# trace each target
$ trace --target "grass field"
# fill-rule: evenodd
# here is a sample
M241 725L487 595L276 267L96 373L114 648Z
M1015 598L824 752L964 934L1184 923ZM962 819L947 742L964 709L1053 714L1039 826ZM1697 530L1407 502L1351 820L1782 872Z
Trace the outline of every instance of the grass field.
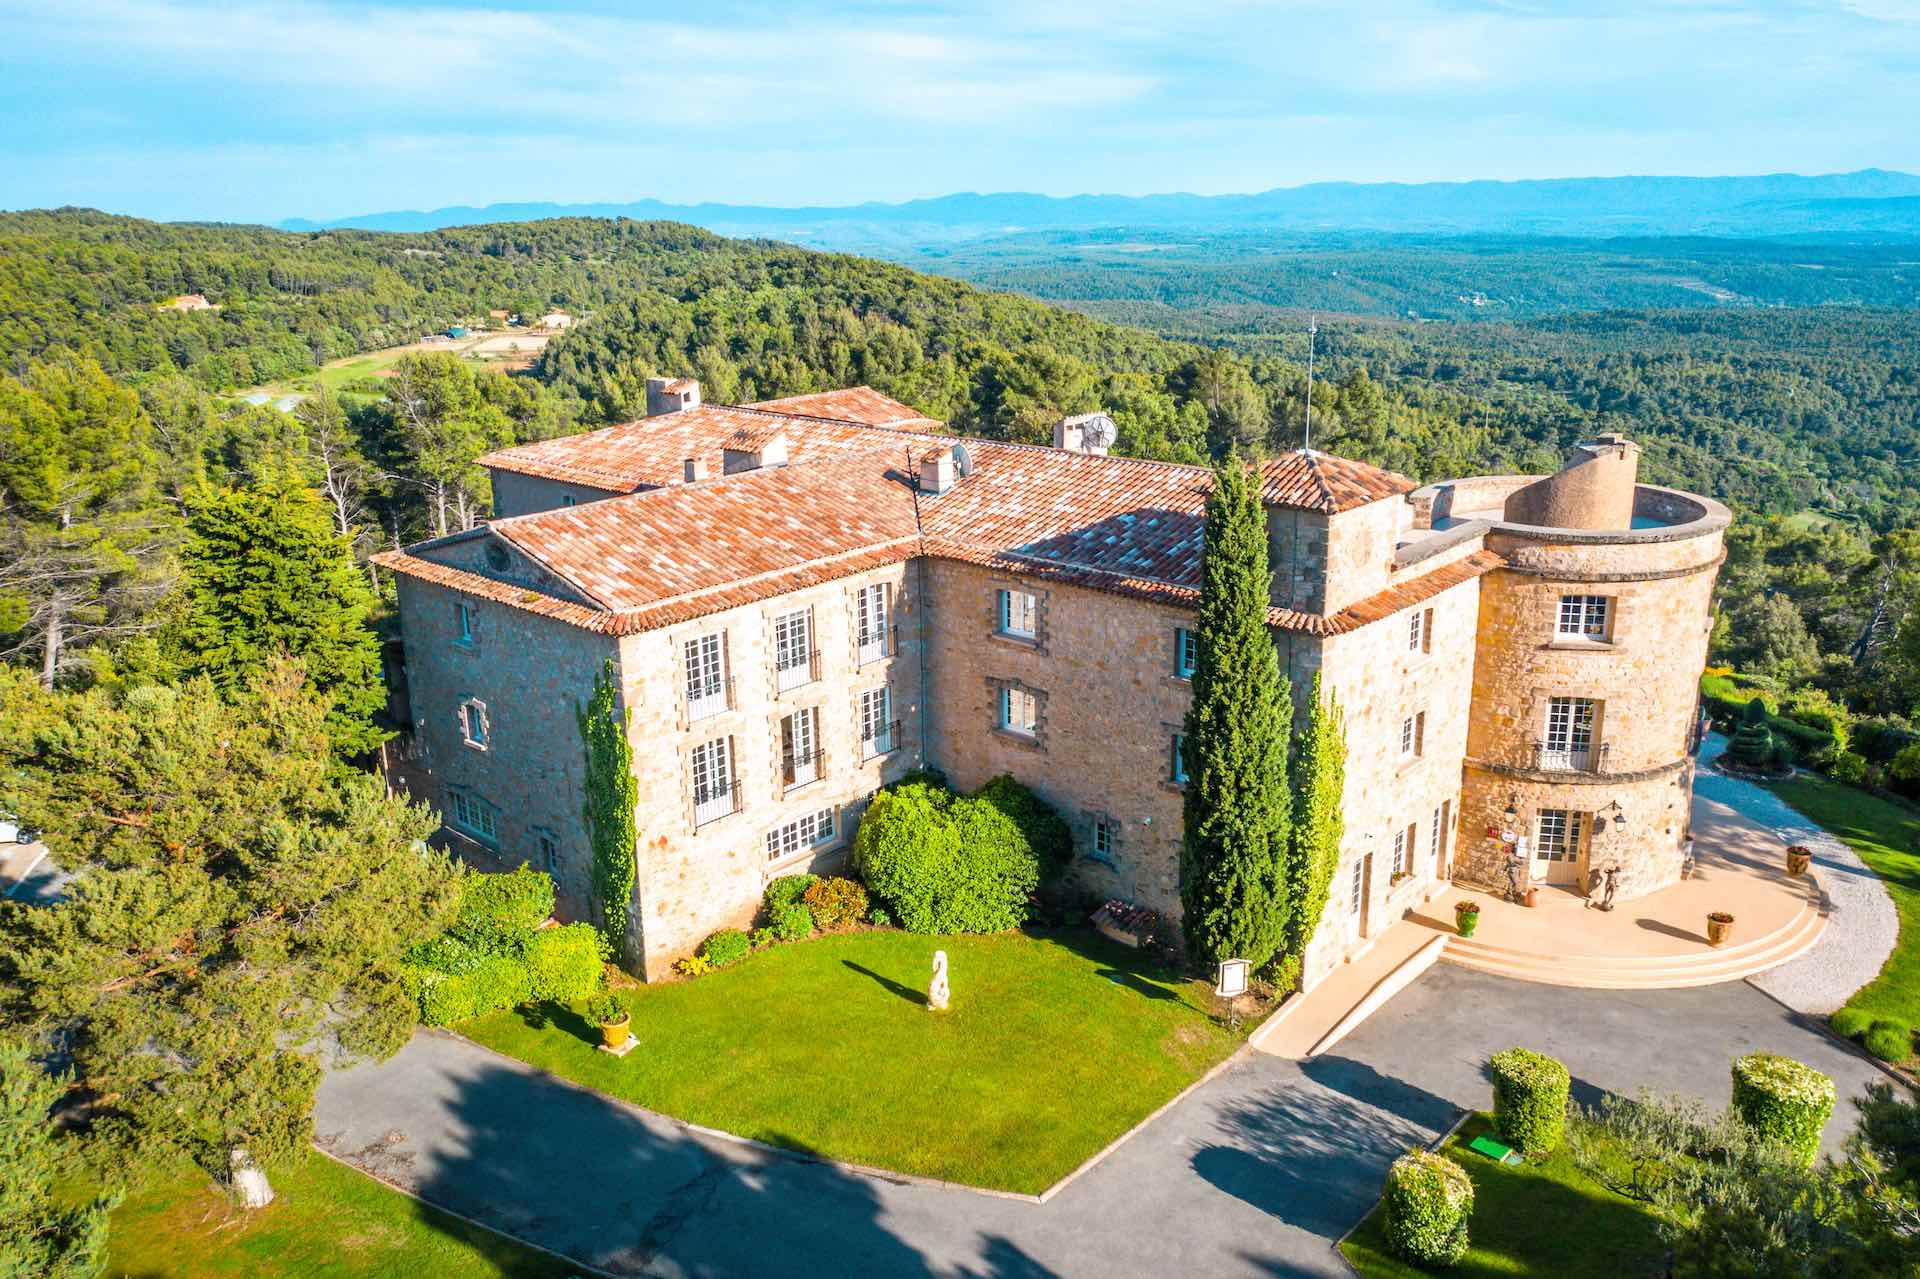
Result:
M1210 987L1155 971L1135 952L1082 931L1057 939L1017 935L933 937L875 930L771 948L729 969L695 980L650 986L628 995L638 1049L621 1060L595 1050L599 1031L570 1009L506 1011L457 1028L479 1042L553 1073L654 1110L747 1137L865 1165L1033 1194L1048 1187L1236 1049L1242 1037L1212 1020ZM934 949L945 949L951 962L952 1008L943 1014L927 1010L924 995Z
M1920 1024L1920 851L1920 811L1816 775L1802 774L1771 787L1779 797L1821 827L1844 841L1881 877L1895 905L1900 921L1899 942L1877 979L1855 995L1848 1003L1876 1014L1898 1018L1912 1025Z
M275 1202L250 1213L236 1208L197 1169L152 1179L136 1189L111 1216L108 1277L131 1279L437 1279L440 1275L479 1279L564 1279L578 1268L437 1211L315 1153L298 1166L274 1172Z
M1465 1148L1472 1139L1491 1130L1488 1115L1472 1116L1442 1150L1465 1168L1475 1185L1475 1204L1469 1225L1469 1252L1445 1274L1452 1279L1510 1279L1514 1276L1552 1276L1556 1279L1628 1279L1660 1273L1661 1246L1652 1216L1643 1206L1617 1196L1581 1173L1562 1150L1542 1161L1506 1167ZM1342 1245L1342 1252L1365 1279L1424 1279L1432 1273L1401 1260L1389 1250L1378 1206Z

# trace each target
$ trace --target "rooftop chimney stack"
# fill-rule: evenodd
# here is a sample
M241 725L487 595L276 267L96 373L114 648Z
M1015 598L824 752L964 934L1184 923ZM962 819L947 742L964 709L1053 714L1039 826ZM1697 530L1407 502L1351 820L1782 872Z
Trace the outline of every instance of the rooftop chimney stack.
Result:
M1065 417L1054 425L1053 446L1058 449L1102 456L1107 454L1117 435L1117 427L1112 418L1103 411Z
M955 461L951 447L942 447L922 457L919 466L919 488L922 493L933 495L943 494L952 488L955 481Z
M647 417L654 417L697 407L701 404L700 384L696 379L684 378L649 377L646 386Z
M683 472L684 482L689 485L698 483L707 479L709 475L709 465L704 458L689 457L683 461Z
M1573 445L1561 470L1512 493L1504 503L1503 517L1509 521L1551 527L1597 530L1624 530L1632 527L1640 446L1620 434L1607 434Z
M723 448L723 473L729 475L768 467L785 466L789 460L788 445L783 431L776 430L763 434L741 432Z

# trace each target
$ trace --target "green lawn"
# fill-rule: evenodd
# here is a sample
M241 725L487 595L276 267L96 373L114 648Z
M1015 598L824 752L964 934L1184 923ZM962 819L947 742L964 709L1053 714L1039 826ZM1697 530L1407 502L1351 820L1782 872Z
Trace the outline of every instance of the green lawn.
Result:
M1895 1017L1911 1025L1920 1024L1920 852L1920 811L1816 775L1802 774L1771 787L1783 800L1847 844L1883 879L1901 920L1899 942L1877 978L1848 1002L1872 1013Z
M1034 1194L1056 1181L1234 1050L1242 1038L1212 1020L1210 987L1154 971L1137 953L1080 930L1051 939L1018 935L928 937L874 930L773 947L727 970L694 980L648 986L629 995L639 1048L622 1060L594 1050L599 1032L570 1009L524 1010L496 1014L458 1027L467 1036L526 1062L651 1109L746 1137L864 1165ZM950 956L952 1007L942 1014L927 1010L923 996L936 948Z
M238 1210L196 1170L153 1178L135 1189L111 1217L108 1277L115 1279L427 1279L443 1275L486 1279L566 1279L577 1268L439 1212L315 1153L298 1166L273 1173L276 1201L256 1213Z
M1651 1212L1593 1182L1574 1167L1563 1150L1539 1162L1506 1167L1466 1149L1467 1143L1491 1127L1485 1114L1472 1116L1442 1150L1466 1169L1475 1186L1475 1204L1469 1227L1470 1249L1455 1267L1444 1272L1452 1279L1504 1276L1552 1276L1556 1279L1629 1279L1658 1273L1662 1249ZM1378 1207L1342 1245L1343 1253L1365 1279L1423 1279L1431 1273L1399 1259L1388 1248Z

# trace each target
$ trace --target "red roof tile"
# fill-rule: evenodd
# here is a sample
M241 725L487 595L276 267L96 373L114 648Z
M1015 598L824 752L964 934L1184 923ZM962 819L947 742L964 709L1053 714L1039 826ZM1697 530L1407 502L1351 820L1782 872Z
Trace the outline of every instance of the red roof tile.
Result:
M1309 450L1297 450L1261 464L1261 494L1264 501L1273 505L1336 514L1379 499L1409 493L1419 486L1409 478L1369 464Z
M799 415L879 426L917 425L934 421L906 405L866 386L793 396L755 403L746 407Z

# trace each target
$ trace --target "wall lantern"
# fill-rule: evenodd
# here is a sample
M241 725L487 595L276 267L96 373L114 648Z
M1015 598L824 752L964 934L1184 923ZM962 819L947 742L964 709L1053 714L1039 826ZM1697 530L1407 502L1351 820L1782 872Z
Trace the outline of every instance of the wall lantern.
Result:
M1603 823L1607 820L1607 816L1610 812L1614 835L1623 834L1627 823L1626 816L1616 798L1608 806L1597 813L1596 817Z
M1517 796L1511 796L1509 803L1503 814L1507 825L1511 826L1518 820Z

